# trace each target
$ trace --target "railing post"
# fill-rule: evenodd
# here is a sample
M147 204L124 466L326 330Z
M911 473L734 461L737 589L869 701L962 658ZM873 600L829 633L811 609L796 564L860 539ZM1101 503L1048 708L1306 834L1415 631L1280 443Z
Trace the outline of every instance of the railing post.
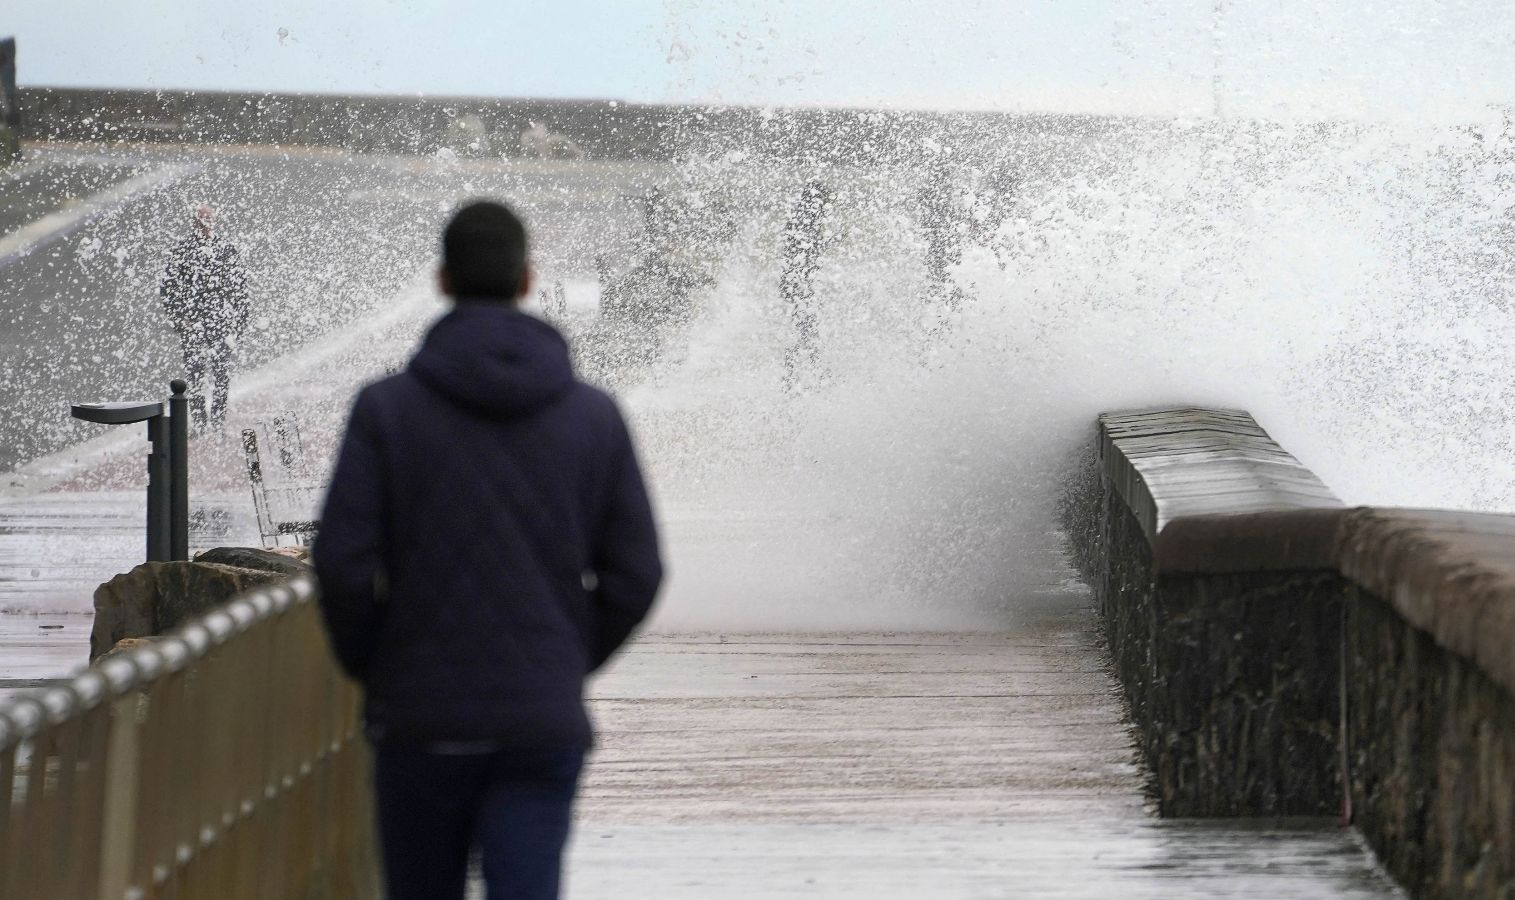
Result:
M123 696L111 702L110 730L108 740L107 769L101 831L102 836L99 893L100 900L121 900L132 885L133 863L135 859L138 820L139 756L140 751L138 718L141 699L139 691L134 688Z

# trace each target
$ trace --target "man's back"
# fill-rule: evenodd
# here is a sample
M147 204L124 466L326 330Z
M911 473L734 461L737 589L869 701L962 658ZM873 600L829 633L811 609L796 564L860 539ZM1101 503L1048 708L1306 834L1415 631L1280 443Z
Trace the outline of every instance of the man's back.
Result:
M564 342L550 326L499 303L463 302L435 326L406 372L371 385L359 395L333 480L315 552L334 643L345 665L366 684L370 725L377 733L423 741L483 740L504 746L586 746L591 740L581 698L583 677L606 659L648 611L660 577L654 525L628 433L611 398L573 379Z
M574 379L565 342L551 326L518 311L533 285L525 224L505 205L484 199L462 206L444 229L438 285L457 305L433 327L406 371L366 388L356 400L328 493L314 554L323 610L334 650L347 671L363 684L374 763L373 784L389 900L463 900L470 852L477 849L489 895L551 900L559 893L562 851L571 828L573 800L591 734L583 700L583 678L616 651L649 610L662 575L652 514L626 426L610 397Z

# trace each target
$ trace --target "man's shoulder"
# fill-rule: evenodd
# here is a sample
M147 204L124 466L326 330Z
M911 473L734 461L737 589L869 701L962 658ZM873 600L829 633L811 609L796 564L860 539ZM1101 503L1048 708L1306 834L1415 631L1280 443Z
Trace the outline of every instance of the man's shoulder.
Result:
M614 426L624 427L624 418L617 400L609 393L597 387L575 379L564 398L567 403L572 405L578 414Z
M370 412L385 410L399 411L412 408L414 404L431 400L430 393L423 380L406 368L395 373L373 380L358 390L354 405ZM548 407L582 420L593 420L614 424L623 424L624 420L619 405L612 395L594 386L575 379L558 399Z
M568 392L568 396L580 402L604 409L618 410L618 403L611 394L595 386L579 380L575 378Z

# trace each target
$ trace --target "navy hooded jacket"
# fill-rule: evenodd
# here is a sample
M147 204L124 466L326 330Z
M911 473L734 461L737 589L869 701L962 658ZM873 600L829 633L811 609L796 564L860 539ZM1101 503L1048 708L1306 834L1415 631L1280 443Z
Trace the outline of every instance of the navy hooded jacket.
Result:
M463 300L433 327L405 372L371 384L358 394L330 485L313 554L329 636L341 665L364 685L368 728L379 737L426 742L485 741L516 747L582 747L592 742L582 696L584 677L611 656L649 611L662 575L653 518L627 428L612 398L574 379L565 341L551 326L500 302Z

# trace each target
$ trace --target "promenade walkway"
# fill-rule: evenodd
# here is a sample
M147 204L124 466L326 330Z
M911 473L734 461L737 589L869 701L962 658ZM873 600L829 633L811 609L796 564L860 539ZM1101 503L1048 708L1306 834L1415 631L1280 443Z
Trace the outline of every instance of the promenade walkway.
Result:
M1062 897L1076 898L1285 897L1399 897L1352 831L1328 822L1159 821L1149 813L1121 703L1087 611L1075 610L1012 634L660 635L644 638L592 685L593 709L602 736L585 783L570 866L571 897Z
M591 706L601 737L586 774L568 866L570 898L943 897L1181 898L1186 897L1402 897L1353 832L1330 821L1158 820L1148 809L1120 699L1086 610L1076 609L1009 634L656 634L644 636L591 683ZM83 617L0 616L7 673L43 677L83 652L88 620Z

